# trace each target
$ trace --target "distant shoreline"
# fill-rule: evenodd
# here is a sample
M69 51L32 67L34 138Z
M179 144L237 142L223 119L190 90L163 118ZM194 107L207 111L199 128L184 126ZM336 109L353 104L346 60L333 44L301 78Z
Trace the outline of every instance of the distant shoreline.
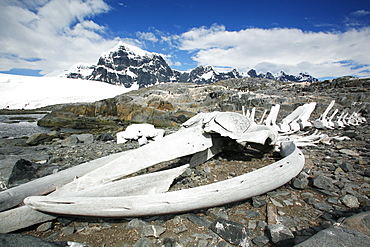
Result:
M25 110L19 109L0 109L0 115L15 115L32 114L46 114L50 112L48 111L41 111L37 109L23 109Z

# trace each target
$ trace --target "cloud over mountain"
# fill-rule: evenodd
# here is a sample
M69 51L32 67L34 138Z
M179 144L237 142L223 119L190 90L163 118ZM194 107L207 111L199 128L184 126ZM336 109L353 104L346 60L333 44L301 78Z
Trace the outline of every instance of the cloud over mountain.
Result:
M119 40L141 47L152 52L161 53L168 63L183 71L202 65L209 65L218 68L236 69L245 73L253 67L258 72L268 72L276 73L282 70L290 74L297 74L301 72L307 72L315 77L338 77L346 75L353 75L361 77L370 77L370 55L367 51L370 38L370 10L365 8L350 9L344 16L342 12L341 28L335 29L338 23L328 23L327 20L310 25L316 28L320 26L333 27L332 29L317 29L325 31L315 31L291 25L295 28L282 26L278 27L248 27L250 19L236 28L210 22L204 26L200 26L202 22L186 22L193 19L185 12L174 5L148 1L146 5L135 2L116 3L112 1L98 0L36 0L32 1L12 0L1 0L0 5L0 71L4 72L16 68L39 70L44 74L63 69L80 62L91 64L96 63L101 53L116 45ZM185 13L186 20L181 19L186 26L182 29L179 24L166 21L158 22L153 26L149 20L156 21L176 12ZM207 8L211 6L193 5L188 6L198 18L206 15L202 8ZM130 17L129 22L122 21L123 12ZM146 29L136 27L145 23ZM224 19L214 19L216 23ZM310 19L300 15L301 19ZM137 6L134 12L133 5Z
M320 32L304 32L300 29L286 28L276 28L270 29L252 28L236 31L229 31L222 25L214 25L208 28L206 27L194 28L173 38L178 41L179 49L193 52L193 59L200 64L210 64L214 66L226 66L238 68L241 71L251 68L255 68L262 71L270 71L274 73L283 70L292 73L298 73L302 71L308 71L316 77L331 76L337 76L349 74L356 74L360 76L369 75L370 65L370 55L364 51L368 49L368 43L370 39L370 28L355 29L351 29L345 32L334 32L330 33Z
M40 69L45 73L56 69L70 66L73 62L88 60L96 61L100 53L115 45L118 41L104 39L102 36L106 28L89 19L93 16L107 12L111 9L104 1L100 0L72 1L74 0L30 1L10 1L6 0L0 2L0 39L2 46L0 49L0 66L1 70L7 70L13 68Z

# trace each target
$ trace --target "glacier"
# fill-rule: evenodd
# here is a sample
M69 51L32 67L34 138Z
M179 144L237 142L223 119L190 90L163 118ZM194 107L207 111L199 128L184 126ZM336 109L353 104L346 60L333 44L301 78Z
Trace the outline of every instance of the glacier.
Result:
M113 97L117 95L125 93L132 90L136 90L139 88L138 84L134 84L129 88L113 85L99 81L52 77L45 77L25 76L5 74L0 74L0 109L34 109L50 105L69 103L86 102L92 102Z

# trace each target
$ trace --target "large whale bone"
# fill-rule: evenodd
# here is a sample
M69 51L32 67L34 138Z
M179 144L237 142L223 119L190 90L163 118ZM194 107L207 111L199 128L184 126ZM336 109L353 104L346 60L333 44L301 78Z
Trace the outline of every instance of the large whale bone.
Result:
M344 117L348 110L349 109L346 109L342 111L341 114L336 118L338 119L334 121L334 124L335 128L344 128L346 126L343 121L344 121Z
M282 142L293 141L297 147L314 146L320 142L325 144L330 145L330 141L333 139L337 139L340 137L336 136L334 137L330 137L326 134L322 134L319 130L315 130L312 134L304 136L309 132L304 133L300 135L295 134L291 135L283 135L279 136L277 143L278 144Z
M339 111L340 110L336 109L335 110L331 116L330 116L328 120L328 124L329 128L333 129L333 127L334 129L336 125L333 121L333 119L335 116Z
M355 111L348 117L347 122L348 124L353 126L357 126L365 122L367 120L361 115L360 110L356 110L358 111Z
M247 117L237 113L231 112L214 112L210 113L201 113L190 119L182 125L187 128L197 126L201 126L206 133L217 133L224 137L228 137L232 139L241 144L244 144L248 142L263 144L269 139L270 144L274 144L277 139L278 134L274 128L267 126L257 124L251 121Z
M145 195L121 197L72 197L64 196L60 197L44 196L34 196L26 198L24 202L31 208L46 212L60 214L91 216L102 217L133 217L164 214L170 214L190 211L198 209L224 205L230 203L244 200L254 196L260 195L277 188L290 181L293 177L297 176L304 166L304 157L302 153L292 141L281 145L281 154L284 158L272 164L251 172L234 178L211 184L183 190L167 192L154 195Z
M58 172L44 177L39 178L12 188L10 188L4 191L0 192L0 211L3 211L18 205L23 202L24 198L28 196L35 195L41 195L49 193L55 190L56 188L61 187L66 184L73 181L76 177L80 177L95 169L101 167L123 155L130 151L124 151L119 153L113 154L90 161L67 169Z
M274 128L275 130L279 130L279 128L276 123L277 118L280 108L280 104L276 104L271 107L270 112L265 121L265 125Z
M202 128L184 128L179 131L131 151L127 154L120 157L106 164L106 165L92 171L57 190L59 194L67 193L86 189L97 185L111 182L138 171L164 161L168 161L180 157L185 156L199 152L211 147L212 143L211 135L203 132Z
M285 133L288 132L295 132L304 129L304 128L312 126L312 125L308 120L313 111L314 111L316 105L315 101L311 103L307 103L303 105L298 107L290 114L283 119L282 119L281 123L278 124L279 128L279 132Z
M92 197L97 196L131 196L143 194L155 194L168 191L175 178L182 174L189 165L185 165L173 169L137 176L98 186L93 187L82 191L72 192L67 196L88 196ZM36 224L55 219L57 216L34 210L27 206L23 206L8 210L0 213L1 224L0 225L0 233L6 233L34 225ZM48 196L58 196L58 193L54 192Z
M335 99L334 101L333 99L321 116L316 120L312 122L315 128L320 129L330 128L330 125L329 127L328 122L327 115L328 115L330 111L333 107L335 103Z
M192 118L177 132L152 143L119 155L113 156L109 159L105 157L100 159L106 161L105 165L92 171L57 190L54 194L66 196L79 191L87 191L91 188L100 188L105 187L101 184L109 184L121 177L163 161L195 153L194 157L199 158L191 161L195 164L206 160L211 157L222 149L222 142L218 142L216 138L210 137L214 134L206 133L203 128L208 128L211 133L218 133L217 130L224 136L237 139L241 142L252 142L255 140L259 143L265 143L266 139L270 139L271 144L276 139L277 135L274 131L265 126L251 126L249 121L240 114L232 113L225 113L213 112L215 113L199 114ZM0 225L0 232L9 232L49 220L56 217L33 210L25 206L17 208L0 213L0 219L8 223ZM255 130L261 131L264 135L252 133ZM105 190L97 190L104 195ZM233 133L236 131L242 132L239 134ZM35 189L34 194L40 191ZM100 166L102 162L97 162Z

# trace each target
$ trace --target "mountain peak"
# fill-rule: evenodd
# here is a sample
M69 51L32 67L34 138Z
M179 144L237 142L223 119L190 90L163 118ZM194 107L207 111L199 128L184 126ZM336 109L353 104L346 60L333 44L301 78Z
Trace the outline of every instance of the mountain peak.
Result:
M181 72L170 68L161 54L147 51L135 46L120 41L115 47L102 54L98 61L97 65L82 68L78 68L77 72L69 73L68 77L75 78L79 78L106 82L112 84L125 86L127 88L137 85L140 87L145 87L161 83L174 82L185 82L199 84L207 84L222 80L242 77L236 68L226 71L224 67L221 71L209 65L201 65L187 72ZM256 70L252 69L247 72L247 77L255 77L287 81L299 82L308 81L317 81L317 79L306 74L300 73L299 76L288 75L282 71L274 75L270 72L257 74ZM87 76L82 74L87 68L93 71Z
M135 46L119 41L119 42L116 46L109 50L101 54L101 57L105 57L110 56L111 53L120 52L118 51L123 51L130 55L137 56L142 56L140 57L147 56L152 56L156 53L152 53L144 50L136 46Z
M318 81L318 80L307 73L301 73L300 72L298 76L290 75L288 74L283 71L277 72L276 74L272 74L271 72L262 73L262 72L258 74L257 73L255 69L250 69L247 73L248 77L253 77L271 79L277 80L285 82L313 82Z

